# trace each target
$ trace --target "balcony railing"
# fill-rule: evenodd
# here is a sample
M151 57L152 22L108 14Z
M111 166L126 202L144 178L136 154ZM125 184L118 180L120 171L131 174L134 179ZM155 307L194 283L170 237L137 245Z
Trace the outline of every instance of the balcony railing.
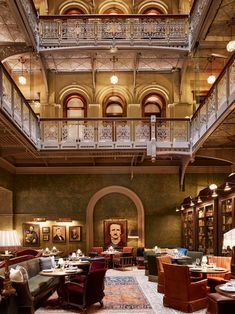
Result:
M160 152L184 152L189 153L191 152L189 128L189 119L157 119L153 121L149 118L97 118L75 119L56 119L43 118L40 120L41 136L41 148L44 149L148 149L150 155ZM152 146L155 146L155 152L152 152Z
M179 47L188 48L188 35L189 31L188 20L188 15L158 15L154 16L138 15L91 15L69 16L40 16L40 48L52 47L87 46L99 46L110 45L114 40L116 44L124 46L149 46L153 47L156 46Z
M2 65L0 67L0 107L2 110L11 120L36 147L38 144L39 136L40 136L38 119L37 117L16 85L8 73Z
M192 120L192 127L191 131L193 150L195 150L202 142L206 137L207 132L218 126L217 124L223 121L223 120L231 111L233 105L234 108L235 98L235 55L233 55L216 81L210 90L204 102L198 109L194 114Z

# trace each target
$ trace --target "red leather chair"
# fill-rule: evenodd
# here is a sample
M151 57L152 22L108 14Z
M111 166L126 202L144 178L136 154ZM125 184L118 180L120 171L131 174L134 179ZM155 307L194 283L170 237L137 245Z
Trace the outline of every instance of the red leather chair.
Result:
M16 252L16 256L18 256L31 255L35 257L39 257L42 256L42 250L37 251L39 250L30 249L26 249L18 252Z
M90 257L101 256L103 255L101 253L104 251L103 247L92 247L89 253L88 254Z
M218 293L210 293L208 296L208 307L206 313L207 314L234 314L235 306L235 300L229 297L224 296Z
M157 272L158 276L158 280L157 291L160 293L164 293L164 285L165 281L164 278L164 274L163 263L166 263L171 264L171 260L172 260L170 256L168 255L162 255L164 256L160 256L156 257Z
M99 269L106 269L106 262L104 261L93 261L90 263L89 272L92 271ZM82 283L84 283L86 280L87 274L79 274L81 275L76 275L70 279L71 282Z
M225 273L213 274L209 274L207 275L208 283L211 292L215 292L215 288L216 286L224 283L231 279L231 260L232 258L228 256L208 256L208 264L213 263L217 266L215 267L221 267L227 269L227 272Z
M83 313L87 313L87 307L95 303L99 302L103 307L103 302L102 300L104 296L104 280L106 269L98 269L91 271L87 274L85 282L80 284L81 283L70 282L66 283L65 286L64 300L64 304L68 304L82 309Z
M179 310L183 312L193 312L203 308L206 308L208 303L207 298L208 289L207 284L207 279L195 282L191 282L189 270L188 266L179 265L173 264L163 264L165 281L165 294L163 300L164 306L171 307L175 309Z

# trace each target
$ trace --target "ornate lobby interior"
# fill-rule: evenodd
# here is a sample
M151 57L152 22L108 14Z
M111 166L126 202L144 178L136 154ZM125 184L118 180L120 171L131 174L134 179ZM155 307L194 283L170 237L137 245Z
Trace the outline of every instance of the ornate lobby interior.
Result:
M152 248L156 246L163 248L185 247L190 250L216 255L223 255L223 234L235 227L235 53L235 0L229 0L124 0L111 1L95 0L1 0L0 5L0 169L0 230L17 230L22 248L44 249L56 246L65 256L78 249L87 254L93 247L105 247L105 221L125 221L125 245L135 250L139 247ZM213 218L213 241L200 242L200 226L197 221L201 209L212 205ZM37 227L38 241L30 244L25 241L25 229L30 225ZM61 243L54 243L53 236L57 226L63 227L65 240ZM225 225L222 207L231 205L230 217ZM70 231L77 226L80 233L79 241L72 241ZM186 220L193 212L193 226ZM137 237L129 237L133 231Z

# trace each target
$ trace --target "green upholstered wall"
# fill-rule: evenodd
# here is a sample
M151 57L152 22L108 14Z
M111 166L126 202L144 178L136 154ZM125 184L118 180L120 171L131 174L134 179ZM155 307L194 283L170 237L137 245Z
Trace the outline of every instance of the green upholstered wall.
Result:
M187 195L197 196L198 192L212 182L219 184L222 183L226 175L220 174L187 174L185 178L185 192L179 191L179 177L175 174L143 174L135 175L132 179L130 175L80 175L76 174L72 175L16 175L14 185L14 202L15 224L16 229L21 232L23 222L32 221L32 217L46 216L48 220L46 223L41 223L41 226L58 224L55 220L59 217L70 217L74 219L73 224L83 226L82 231L82 241L78 243L68 243L59 245L62 250L72 250L78 247L85 251L85 244L86 236L85 232L86 216L86 209L90 199L96 192L105 187L114 185L123 186L135 192L142 201L145 213L145 238L147 247L152 247L155 245L172 247L180 245L181 235L180 214L175 212L175 209ZM111 218L124 218L128 220L129 229L137 226L137 212L134 204L127 196L117 193L113 193L104 196L96 203L94 213L94 245L103 245L103 220ZM41 242L41 246L53 246L51 242ZM137 244L136 240L131 240L128 244L133 245Z

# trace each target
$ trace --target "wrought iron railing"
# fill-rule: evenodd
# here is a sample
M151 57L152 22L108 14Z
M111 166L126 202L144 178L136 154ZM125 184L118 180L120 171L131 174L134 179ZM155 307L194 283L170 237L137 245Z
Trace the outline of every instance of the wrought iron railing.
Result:
M41 130L41 145L42 149L146 149L150 149L153 143L156 147L157 151L186 152L191 152L190 147L189 119L171 119L157 118L154 122L149 118L96 118L74 119L59 119L42 118L40 122Z
M208 131L212 128L216 126L216 122L220 122L231 112L230 109L234 106L235 100L235 55L233 55L210 90L206 98L194 114L192 118L192 123L191 132L193 149L194 151L205 137Z
M34 112L18 88L4 67L0 63L0 108L14 123L27 137L36 147L39 142L40 131L39 130L39 124L38 119Z
M147 46L188 47L188 35L189 31L188 20L188 15L158 15L154 16L138 15L102 15L97 15L63 16L40 16L40 48L52 47L85 46L99 46L110 45L114 40L116 44L126 46Z

